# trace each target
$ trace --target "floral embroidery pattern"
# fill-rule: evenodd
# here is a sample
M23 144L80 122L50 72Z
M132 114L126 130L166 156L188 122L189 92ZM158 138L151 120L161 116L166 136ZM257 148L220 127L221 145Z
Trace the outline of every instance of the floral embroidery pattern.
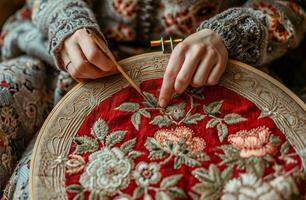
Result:
M257 198L264 198L270 195L280 195L279 189L283 190L287 189L286 196L298 195L297 182L303 170L299 157L281 134L270 127L271 123L264 124L243 130L236 128L244 124L252 124L249 120L260 120L249 116L242 111L235 112L228 103L229 99L211 100L204 92L203 88L199 89L189 89L182 95L175 95L173 104L164 109L157 107L157 99L154 93L144 92L147 102L135 99L128 102L116 102L111 108L115 115L120 117L124 116L123 124L113 123L108 117L108 111L104 114L100 114L101 110L93 115L98 118L92 125L86 124L84 131L88 130L85 134L80 131L74 139L73 147L65 163L66 174L75 178L67 181L67 190L69 198L80 199L217 199L237 198L243 196L250 197L247 190L250 186L251 197Z
M269 142L270 130L266 127L258 127L260 128L253 129L249 131L240 131L234 135L230 135L229 137L229 141L235 148L240 150L240 157L244 158L248 158L253 156L257 157L261 157L270 154L270 155L274 154L275 150L276 150L274 146Z

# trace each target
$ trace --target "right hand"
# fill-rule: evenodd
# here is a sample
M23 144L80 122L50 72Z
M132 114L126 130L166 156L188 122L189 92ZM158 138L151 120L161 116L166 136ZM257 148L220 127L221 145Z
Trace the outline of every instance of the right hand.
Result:
M116 71L115 65L98 47L94 41L91 37L86 31L85 29L79 29L72 35L64 41L64 46L60 53L62 58L63 63L66 69L65 69L76 81L82 82L86 80L95 79L99 78Z

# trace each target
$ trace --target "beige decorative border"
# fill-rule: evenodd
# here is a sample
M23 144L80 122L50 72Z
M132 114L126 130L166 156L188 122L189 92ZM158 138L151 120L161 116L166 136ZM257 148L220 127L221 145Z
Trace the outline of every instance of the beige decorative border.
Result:
M119 75L114 76L83 84L79 84L68 93L52 111L46 120L40 132L36 141L32 156L30 175L30 197L33 199L67 199L65 188L64 167L64 159L67 155L71 145L73 137L76 133L84 119L92 111L94 107L120 90L128 86L128 83ZM296 96L284 86L280 83L266 74L252 67L237 61L230 61L220 84L238 93L253 102L263 111L260 117L270 116L281 130L285 133L289 141L294 147L301 157L305 168L306 164L306 105ZM170 56L156 52L132 57L121 61L120 64L127 70L131 77L139 83L146 80L162 77L164 70Z

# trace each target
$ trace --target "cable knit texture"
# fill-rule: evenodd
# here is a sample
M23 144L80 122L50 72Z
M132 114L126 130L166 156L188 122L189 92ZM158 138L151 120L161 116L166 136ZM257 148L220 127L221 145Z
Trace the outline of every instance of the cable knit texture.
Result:
M254 65L258 65L262 64L265 59L267 45L268 43L268 33L266 28L267 22L265 15L258 11L248 8L234 8L226 11L204 22L199 26L198 30L207 29L215 30L223 40L225 45L229 50L229 56L234 57L240 60L250 63Z
M34 22L45 35L48 35L49 43L49 50L59 68L63 68L63 64L60 59L59 52L65 39L72 34L77 30L84 27L91 28L99 32L100 32L94 16L92 12L84 1L78 0L64 0L66 1L58 0L54 0L42 5L37 12L33 20Z

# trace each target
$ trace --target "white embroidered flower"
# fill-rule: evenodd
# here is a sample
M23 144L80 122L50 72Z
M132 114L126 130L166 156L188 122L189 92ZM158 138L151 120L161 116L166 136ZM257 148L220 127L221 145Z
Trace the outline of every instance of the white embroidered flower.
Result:
M114 148L110 149L106 148L92 154L89 158L89 162L84 172L80 178L80 182L82 186L92 191L98 191L103 194L113 195L119 190L125 188L129 184L130 178L130 173L132 169L132 164L130 160L125 157L123 152L118 148Z
M225 186L223 190L223 194L220 200L254 200L252 199L260 200L269 200L274 199L272 200L290 199L291 194L298 194L298 190L295 182L292 177L287 177L281 176L276 178L269 182L265 182L260 179L258 179L255 175L251 174L242 174L239 178L235 178L229 181Z
M160 166L156 163L149 163L141 162L136 166L136 169L133 173L134 178L135 178L138 185L143 186L148 186L149 184L153 184L158 183L161 177L161 173L159 172Z

